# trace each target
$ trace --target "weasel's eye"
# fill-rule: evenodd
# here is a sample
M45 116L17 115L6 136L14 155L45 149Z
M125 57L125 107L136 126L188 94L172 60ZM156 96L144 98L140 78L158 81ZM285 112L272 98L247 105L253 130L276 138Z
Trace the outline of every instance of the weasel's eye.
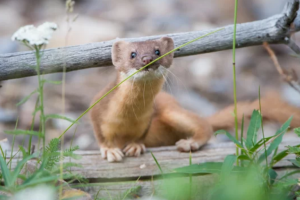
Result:
M133 53L132 51L131 56L132 59L136 57L137 54L134 52Z
M160 55L160 51L159 50L155 50L155 54L158 55Z

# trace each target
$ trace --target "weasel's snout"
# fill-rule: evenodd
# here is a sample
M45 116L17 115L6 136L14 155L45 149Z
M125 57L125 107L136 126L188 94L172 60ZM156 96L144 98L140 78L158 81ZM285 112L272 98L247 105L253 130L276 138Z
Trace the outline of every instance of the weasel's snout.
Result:
M144 64L144 65L148 64L152 61L153 61L152 57L150 56L144 56L143 58L142 56L142 61Z

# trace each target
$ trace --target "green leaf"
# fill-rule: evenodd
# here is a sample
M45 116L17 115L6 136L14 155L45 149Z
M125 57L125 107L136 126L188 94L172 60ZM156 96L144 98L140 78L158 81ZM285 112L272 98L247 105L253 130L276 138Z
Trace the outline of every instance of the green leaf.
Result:
M20 102L15 105L18 106L19 106L23 104L34 94L38 92L36 89L35 91L31 92L28 96L24 97Z
M239 155L237 158L237 159L242 160L250 160L250 158L246 155Z
M7 134L18 135L29 135L42 137L43 136L42 133L35 131L26 130L16 129L17 130L7 131L3 131Z
M260 112L257 110L253 110L253 111L250 122L249 127L247 132L246 145L247 149L249 149L257 142L253 139L257 137L257 133L261 126L262 117L261 116Z
M254 146L252 146L249 150L250 153L253 153L258 149L265 143L266 143L273 138L277 136L269 136L271 137L263 138L257 142Z
M82 158L82 156L74 153L72 152L63 152L63 156L66 157L70 157L74 159L78 160Z
M224 130L219 130L214 133L215 136L219 134L224 134L225 133L228 138L233 142L240 148L243 148L242 144L228 132Z
M29 157L29 155L26 150L25 150L23 146L19 145L19 148L22 153L23 158L26 158L28 155Z
M296 166L300 168L300 161L298 160L292 159L288 160Z
M13 172L12 177L12 183L14 183L17 179L20 172L24 164L29 160L33 158L38 156L39 153L37 153L39 152L35 153L23 159L18 163Z
M293 153L297 155L298 154L300 154L300 148L296 146L288 146L288 153Z
M294 131L300 138L300 127L296 128L295 127Z
M47 120L51 118L52 119L62 119L68 121L72 123L76 123L76 121L67 117L55 114L48 114L50 115L46 115L45 118Z
M271 167L268 171L269 177L269 181L271 184L271 185L275 182L275 178L276 179L278 174L276 173L278 172L274 171Z
M273 157L273 161L272 165L274 165L285 157L289 154L288 151L289 150L285 150L281 152L280 153Z
M275 136L279 136L278 137L272 141L266 152L267 155L265 155L265 153L264 153L260 156L258 161L259 163L263 161L265 158L265 156L268 156L277 148L278 148L279 145L282 141L283 136L286 132L290 126L291 120L292 122L292 117L291 117L276 131Z
M229 176L231 171L232 171L234 163L236 162L237 158L237 156L233 155L230 155L226 156L226 157L222 166L221 173L221 180L225 180L227 176L228 177Z
M11 177L11 173L8 168L6 164L6 162L2 156L0 156L0 163L2 174L4 180L5 186L10 187L14 184L13 183Z

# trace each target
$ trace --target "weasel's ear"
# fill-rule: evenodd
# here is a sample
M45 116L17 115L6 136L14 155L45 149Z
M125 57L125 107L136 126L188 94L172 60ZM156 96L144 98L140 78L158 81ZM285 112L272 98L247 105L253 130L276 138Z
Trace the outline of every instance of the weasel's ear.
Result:
M160 43L160 47L162 50L163 54L164 54L174 49L174 43L172 38L167 37L163 37L158 40ZM174 54L174 52L171 53L161 59L161 65L168 68L169 67L171 66L173 60Z
M167 37L163 37L159 39L161 42L163 47L165 47L165 52L166 50L165 54L166 53L174 49L174 43L172 38Z
M114 42L113 47L112 45L111 56L113 65L116 66L120 63L121 63L123 58L122 53L123 55L126 51L126 47L128 44L128 42L124 41L120 41L122 40Z

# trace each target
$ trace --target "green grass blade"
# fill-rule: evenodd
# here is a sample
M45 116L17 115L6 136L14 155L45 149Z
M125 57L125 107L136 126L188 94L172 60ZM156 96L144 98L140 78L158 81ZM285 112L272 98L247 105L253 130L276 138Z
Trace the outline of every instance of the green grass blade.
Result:
M289 149L285 150L279 153L275 156L273 158L272 162L272 166L273 166L278 162L288 155L289 154L288 150ZM298 146L300 146L299 144Z
M221 169L221 180L225 180L230 174L230 173L233 168L235 161L236 163L237 157L236 155L227 155L225 159Z
M243 135L244 137L244 113L242 117L241 130L241 146L245 145L244 144L243 142L244 140ZM241 161L241 165L243 168L244 164L243 160L241 160ZM241 155L244 155L244 153L241 148Z
M31 135L41 137L42 135L42 133L35 131L31 131L27 130L15 129L17 130L9 131L3 131L7 134L16 135Z
M185 46L190 44L202 38L217 32L222 30L225 28L220 28L222 29L218 29L209 33L196 38L184 44L177 47L163 55L156 59L151 62L138 70L134 73L129 76L123 80L118 84L111 89L100 98L86 110L67 128L59 137L59 140L76 122L80 119L89 111L98 103L110 93L122 84L133 76L141 71L145 68L157 61L166 56Z
M32 92L28 95L29 96L24 97L20 102L15 105L18 106L19 106L25 103L26 101L27 103L27 101L33 94L37 93L37 90L36 90Z
M272 152L277 149L280 144L282 141L283 136L286 132L290 126L291 120L292 122L292 117L290 117L276 132L275 136L279 136L277 138L272 141L266 152L266 156L272 155L271 154ZM259 162L263 162L262 161L264 158L264 154L262 154L259 158ZM276 155L275 153L273 157Z
M24 185L32 183L30 182L36 179L36 177L40 176L44 171L45 173L45 168L48 163L49 157L45 157L43 160L43 161L38 170L35 171L34 174L33 174L23 182Z
M163 173L163 171L155 156L154 156L152 152L150 152L152 156L155 161L155 162L159 169L161 173L162 175Z
M10 161L9 159L10 165L9 169L11 170L11 162L12 164L11 160L13 156L13 153L15 141L16 135L14 135L13 138L12 145L10 146L12 146L11 150ZM14 130L16 130L18 125L19 117L18 117L16 121L15 127Z
M52 81L44 79L42 82L44 83L48 83L56 85L59 85L63 82L61 81Z
M193 164L189 166L178 168L174 169L174 171L178 173L191 174L199 174L216 173L220 173L222 168L223 163L221 162L207 162L205 163L197 164Z
M286 174L280 178L278 179L280 180L284 179L292 175L300 173L300 170L297 170L290 172Z
M261 115L258 110L254 110L252 114L249 126L247 133L247 137L245 143L247 149L251 149L251 147L253 147L255 143L254 142L254 138L256 138L257 133L259 129L261 126Z
M10 180L14 183L17 179L20 172L23 167L24 164L29 160L38 156L38 153L34 153L36 154L33 154L25 158L18 163L14 170L12 174L12 179Z
M45 116L45 120L52 119L62 119L68 121L72 123L79 123L74 120L67 117L56 114L50 114Z
M264 147L264 152L266 164L267 169L268 167L268 163L267 156L268 158L266 146L266 142L265 139L263 143ZM263 121L263 117L261 115L261 125L263 140L265 137L264 130ZM259 87L259 109L260 115L262 112L261 108L261 104L260 89L260 85ZM256 133L253 141L255 145L256 142L257 140L257 134Z
M228 132L225 130L219 130L214 133L215 136L219 134L224 134L225 133L228 138L233 142L235 143L237 147L242 148L243 148L242 144Z
M56 181L60 179L60 175L56 175L54 176L50 176L37 179L34 180L29 183L25 184L22 184L19 188L19 189L35 185L49 182ZM63 175L63 179L67 179L72 178L72 175Z
M13 182L12 183L11 172L9 170L5 160L4 160L2 156L0 156L0 164L1 168L2 176L3 177L5 186L10 187L12 186Z

